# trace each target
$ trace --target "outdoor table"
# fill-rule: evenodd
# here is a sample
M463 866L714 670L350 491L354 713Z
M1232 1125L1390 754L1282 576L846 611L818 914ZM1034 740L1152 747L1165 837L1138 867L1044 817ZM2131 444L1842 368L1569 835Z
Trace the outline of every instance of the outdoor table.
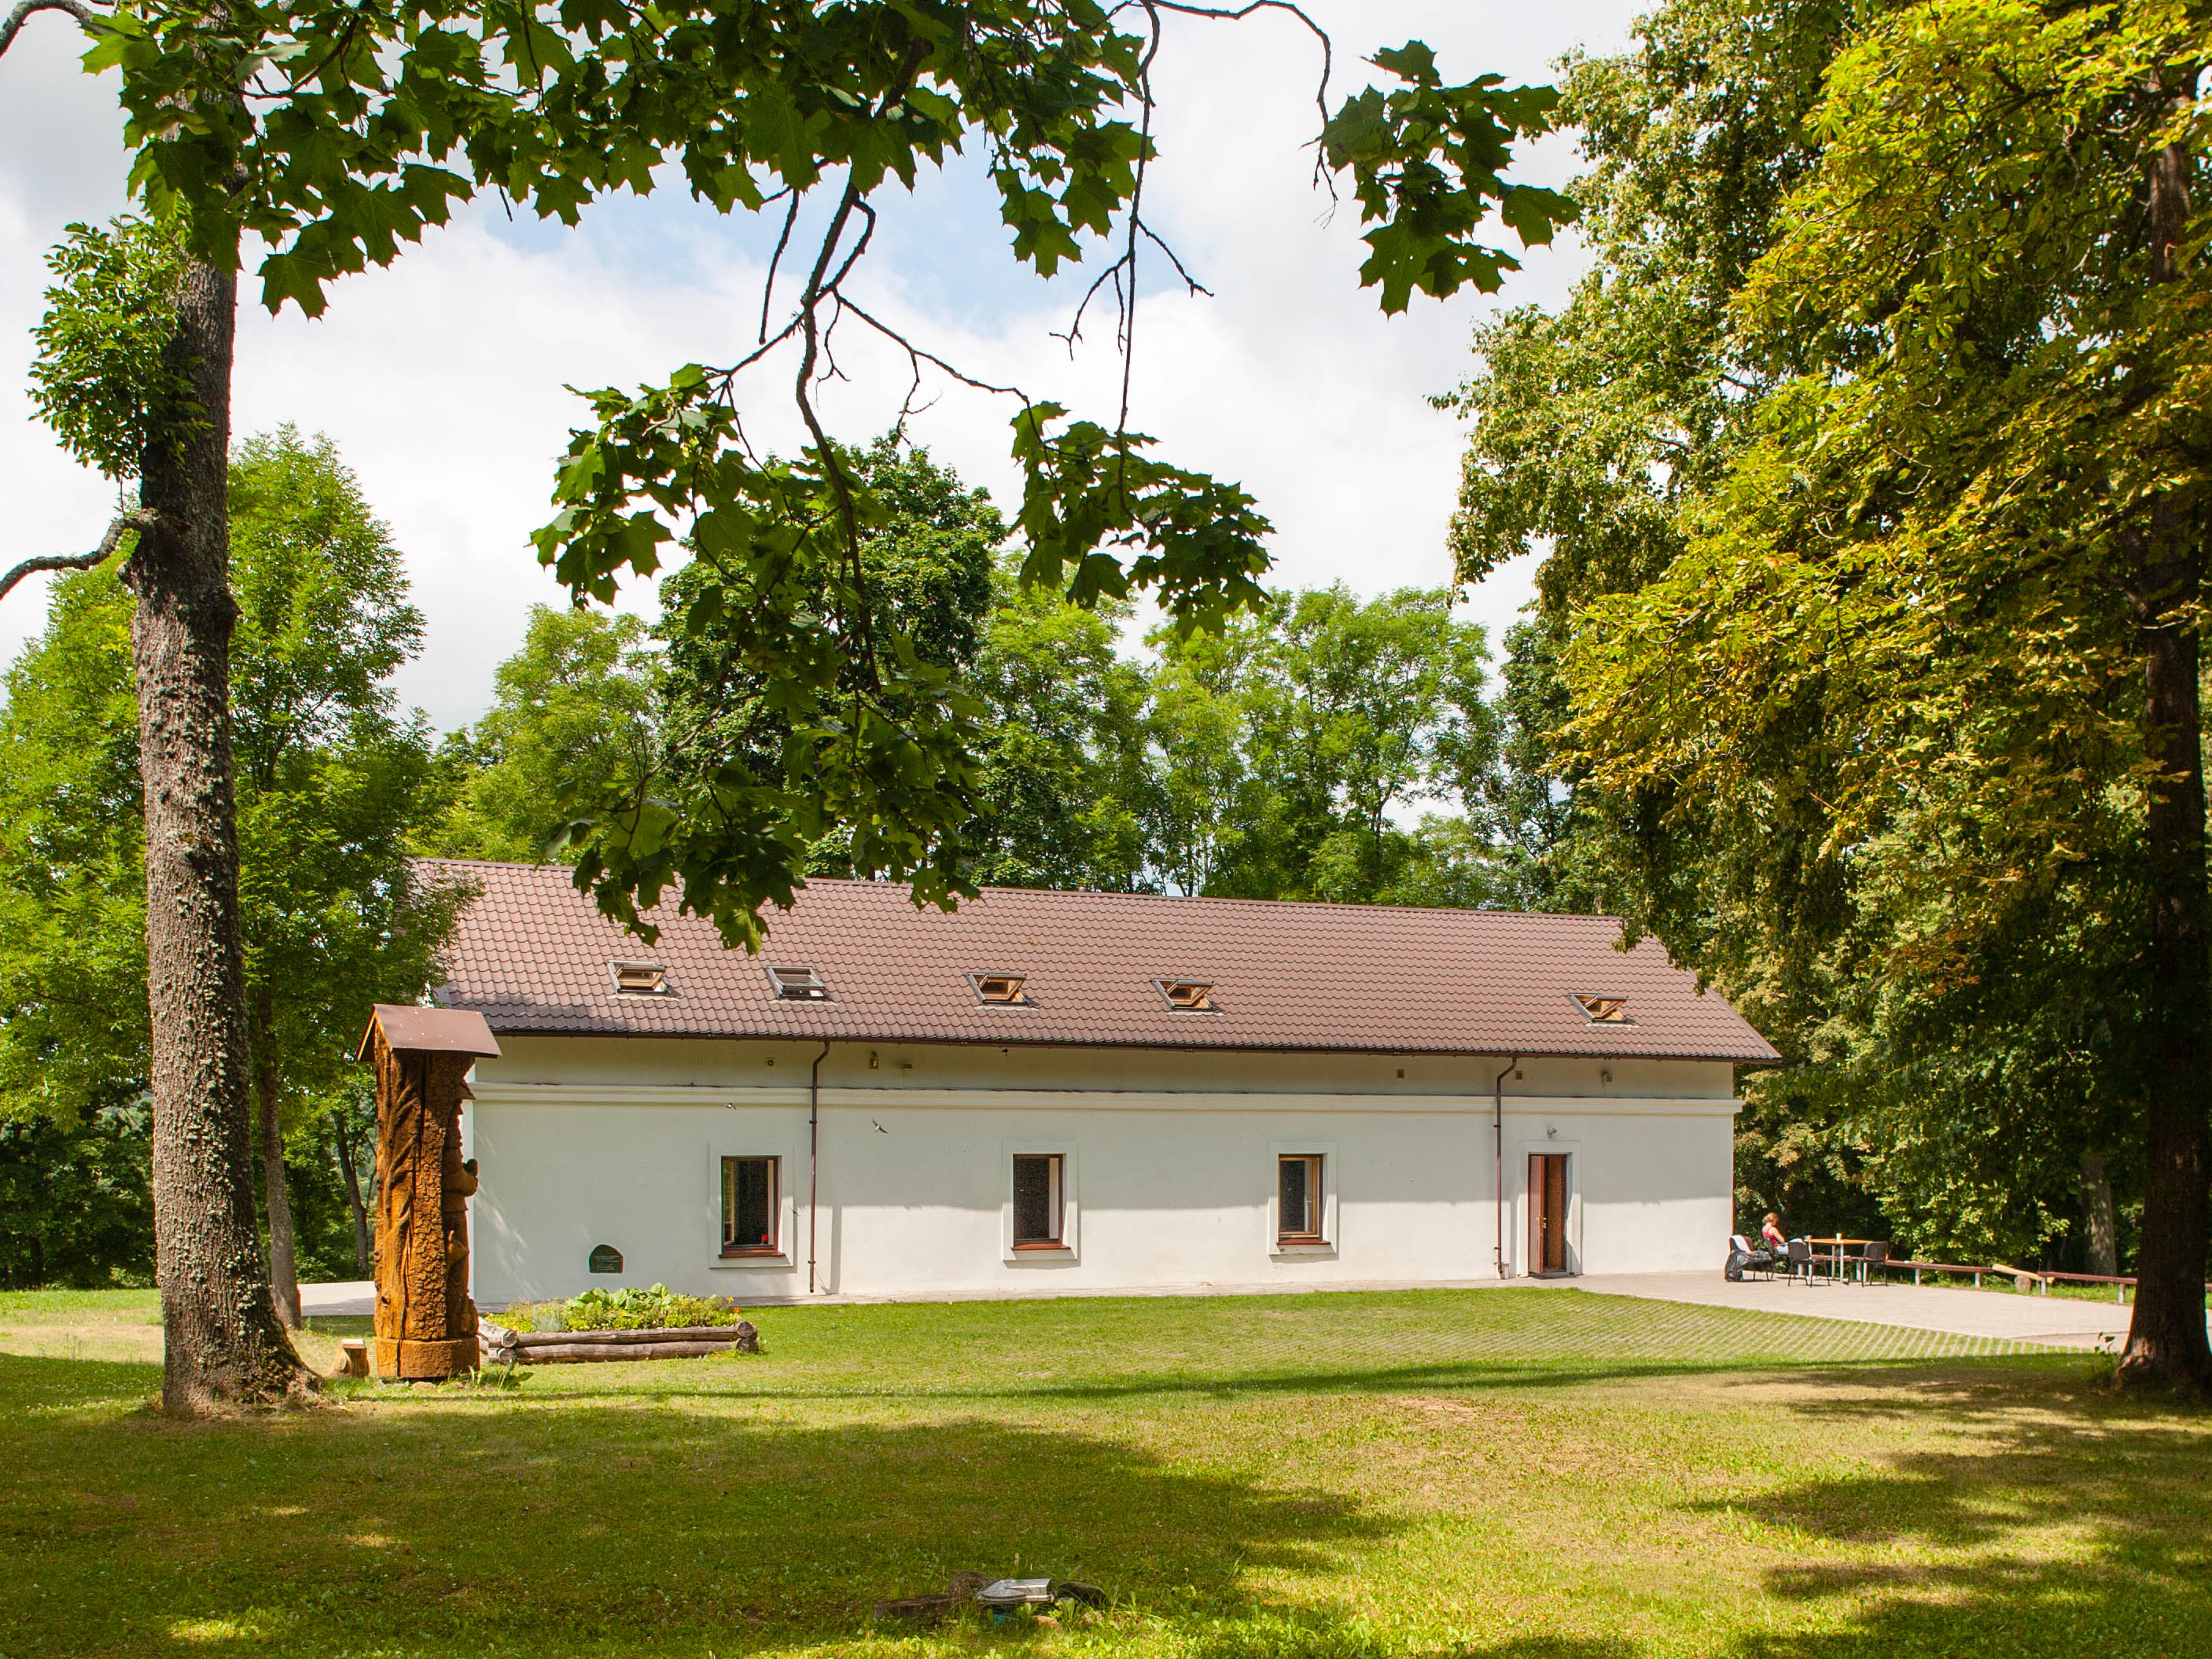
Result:
M1808 1236L1807 1242L1814 1249L1815 1267L1823 1261L1829 1264L1831 1279L1835 1282L1844 1282L1849 1261L1844 1255L1845 1246L1856 1246L1863 1250L1867 1244L1881 1241L1860 1238L1848 1238L1842 1236ZM1860 1260L1861 1282L1865 1282L1863 1258Z

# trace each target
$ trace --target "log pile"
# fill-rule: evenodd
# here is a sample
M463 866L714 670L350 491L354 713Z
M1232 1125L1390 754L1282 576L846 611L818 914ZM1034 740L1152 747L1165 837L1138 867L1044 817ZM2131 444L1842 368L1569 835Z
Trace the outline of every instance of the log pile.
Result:
M483 1363L495 1364L623 1361L697 1357L732 1352L757 1353L760 1346L757 1329L750 1322L741 1321L733 1326L551 1332L520 1332L488 1322L479 1324L477 1338Z

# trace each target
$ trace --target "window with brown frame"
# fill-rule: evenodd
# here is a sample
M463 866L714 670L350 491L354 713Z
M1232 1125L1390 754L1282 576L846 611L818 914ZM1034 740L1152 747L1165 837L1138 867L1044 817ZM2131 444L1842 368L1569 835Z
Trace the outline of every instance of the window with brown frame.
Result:
M1012 1243L1015 1250L1063 1249L1063 1220L1065 1207L1063 1155L1054 1154L1016 1155L1012 1158Z
M1278 1241L1285 1244L1318 1244L1323 1243L1323 1155L1316 1154L1285 1154L1279 1157L1279 1194Z
M725 1157L721 1160L722 1255L726 1256L776 1255L781 1251L777 1236L779 1212L779 1159L770 1157Z

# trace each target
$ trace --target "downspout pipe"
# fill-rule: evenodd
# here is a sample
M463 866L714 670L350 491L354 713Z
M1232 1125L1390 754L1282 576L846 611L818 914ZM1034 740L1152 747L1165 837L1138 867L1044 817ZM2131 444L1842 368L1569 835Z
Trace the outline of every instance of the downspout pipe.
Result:
M817 1218L818 1188L819 1139L819 1066L831 1048L826 1039L813 1061L810 1075L808 1249L808 1294L811 1295L817 1292Z
M1521 1065L1521 1056L1516 1054L1497 1075L1493 1082L1494 1127L1496 1162L1495 1180L1497 1235L1496 1253L1497 1276L1503 1281L1507 1276L1504 1251L1504 1197L1503 1175L1503 1081Z

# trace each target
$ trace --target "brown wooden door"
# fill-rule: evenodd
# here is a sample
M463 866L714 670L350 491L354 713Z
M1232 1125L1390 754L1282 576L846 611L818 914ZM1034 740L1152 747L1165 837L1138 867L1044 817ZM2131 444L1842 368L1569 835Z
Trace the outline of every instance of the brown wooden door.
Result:
M1564 1273L1568 1270L1565 1238L1568 1204L1566 1176L1568 1154L1531 1154L1528 1160L1529 1270L1532 1273Z

